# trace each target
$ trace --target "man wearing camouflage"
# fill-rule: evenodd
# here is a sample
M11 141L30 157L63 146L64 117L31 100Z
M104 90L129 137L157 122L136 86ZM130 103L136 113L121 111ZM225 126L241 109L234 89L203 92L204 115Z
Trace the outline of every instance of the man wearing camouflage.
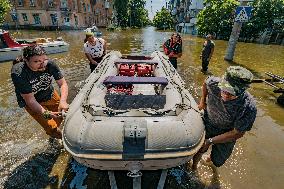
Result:
M254 99L246 90L251 82L253 77L252 73L248 70L239 66L231 66L226 71L223 78L214 77L212 76L207 78L204 83L202 89L202 95L199 106L199 110L204 109L204 119L206 134L206 139L202 147L199 151L193 158L192 170L197 170L197 165L202 156L208 149L212 145L211 155L204 161L211 161L217 167L222 166L232 153L236 140L242 137L245 133L245 132L250 130L255 120L257 111Z

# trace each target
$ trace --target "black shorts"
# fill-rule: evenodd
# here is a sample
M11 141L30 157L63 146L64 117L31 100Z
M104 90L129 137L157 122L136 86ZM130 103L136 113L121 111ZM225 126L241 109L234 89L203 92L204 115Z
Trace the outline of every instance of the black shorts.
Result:
M175 69L177 69L177 58L169 58L169 60Z
M102 57L94 58L92 59L98 63L96 64L89 63L91 71L92 73L94 71L97 66L102 60L104 55Z

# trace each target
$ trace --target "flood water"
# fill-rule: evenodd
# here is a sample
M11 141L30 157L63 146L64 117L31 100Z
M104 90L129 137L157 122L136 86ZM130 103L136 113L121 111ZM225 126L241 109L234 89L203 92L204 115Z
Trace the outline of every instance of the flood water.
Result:
M44 131L25 111L17 106L14 90L10 77L11 62L0 63L0 188L28 188L110 188L107 172L89 169L76 163L65 150L56 148L56 142L51 143ZM169 170L165 188L222 188L277 189L284 188L284 108L275 103L279 94L273 93L273 88L262 83L252 84L250 91L256 98L258 109L257 117L252 130L239 140L232 155L225 165L217 169L206 165L200 164L198 173L193 173L186 165L175 168ZM229 65L241 65L251 70L257 78L267 78L264 73L268 71L284 77L284 46L265 45L244 43L239 43L236 50L234 63L229 63L223 60L228 42L215 40L216 45L214 54L209 66L211 74L221 76ZM86 78L90 73L87 61L82 50L84 32L80 31L49 32L35 31L11 31L14 37L21 38L48 37L54 38L61 36L70 44L70 51L62 54L50 55L64 71L70 89L69 102L75 97L77 89L75 85ZM171 36L171 32L158 32L152 27L139 30L127 30L112 32L103 30L103 36L107 41L109 50L119 50L122 54L147 55L156 50L161 50L162 43ZM202 83L207 76L200 72L201 67L199 56L204 39L182 34L183 40L183 56L179 60L178 71L185 81L188 88L197 101L200 96ZM157 187L160 171L149 171L143 172L142 183L142 188L148 189ZM118 188L131 188L132 180L126 177L126 172L118 172L114 174L117 179Z

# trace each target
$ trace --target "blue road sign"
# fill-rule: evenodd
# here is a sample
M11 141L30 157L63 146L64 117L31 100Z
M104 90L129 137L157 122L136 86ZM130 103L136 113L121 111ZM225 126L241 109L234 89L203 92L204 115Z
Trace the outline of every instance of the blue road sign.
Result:
M250 6L240 6L238 7L237 7L236 11L235 22L248 22L249 18L251 17L252 7Z

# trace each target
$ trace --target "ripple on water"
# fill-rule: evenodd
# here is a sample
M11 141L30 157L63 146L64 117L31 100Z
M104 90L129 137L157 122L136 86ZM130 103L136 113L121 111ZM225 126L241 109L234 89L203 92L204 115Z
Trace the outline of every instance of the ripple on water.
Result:
M87 171L87 167L84 166L80 164L75 161L72 161L71 166L72 172L76 173L75 174L75 175L72 180L70 184L69 185L70 188L78 188L87 189L87 186L84 185L84 181L87 176L88 176Z
M3 149L5 156L0 158L1 164L1 171L0 175L1 177L1 181L0 185L6 188L40 188L47 185L49 181L48 170L51 170L52 166L56 159L55 157L60 154L58 148L54 146L50 146L48 140L44 140L40 138L36 138L25 140L20 139L13 141L9 141L0 145L1 149ZM35 179L40 178L42 179Z

